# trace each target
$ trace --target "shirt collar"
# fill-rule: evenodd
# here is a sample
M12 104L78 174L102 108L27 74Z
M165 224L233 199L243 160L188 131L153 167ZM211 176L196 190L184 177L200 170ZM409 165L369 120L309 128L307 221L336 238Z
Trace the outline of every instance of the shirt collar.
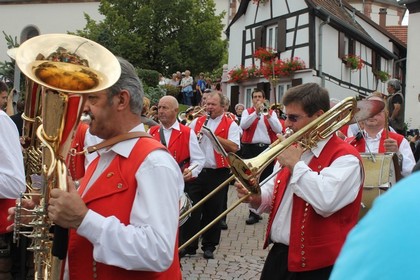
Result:
M173 129L176 130L180 131L178 130L180 130L180 126L178 121L177 120L170 126L172 127L166 128L163 126L162 126L164 130L168 130L169 131Z
M108 149L103 149L98 151L99 155L106 153L111 151L117 154L126 158L130 155L131 152L138 140L138 138L135 138L123 141L122 141L113 145L113 146ZM144 126L142 123L132 129L130 132L143 132L145 131Z
M318 141L316 146L311 149L311 151L314 155L314 156L318 158L321 153L328 142L331 138L333 136L329 136L329 137L323 140Z

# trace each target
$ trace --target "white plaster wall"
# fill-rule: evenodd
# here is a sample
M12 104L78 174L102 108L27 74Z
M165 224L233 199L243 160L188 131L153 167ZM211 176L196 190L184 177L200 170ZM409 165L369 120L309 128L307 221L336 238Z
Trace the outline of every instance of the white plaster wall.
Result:
M420 81L418 67L420 64L420 54L418 50L418 47L420 43L420 34L418 28L420 25L420 13L410 14L408 25L408 42L407 55L406 88L406 97L405 104L406 108L405 113L405 121L409 124L409 128L413 129L416 128L420 128L420 119L419 115L420 109Z
M86 24L84 17L84 13L89 14L94 20L100 20L104 17L98 13L99 2L91 2L89 3L72 3L50 4L1 5L0 6L2 17L2 25L0 30L13 37L17 37L19 42L21 33L26 26L33 26L37 28L40 34L57 33L67 33L67 31L73 32L78 29L82 29ZM1 32L0 37L0 61L10 61L6 53L7 49L7 45L3 34Z

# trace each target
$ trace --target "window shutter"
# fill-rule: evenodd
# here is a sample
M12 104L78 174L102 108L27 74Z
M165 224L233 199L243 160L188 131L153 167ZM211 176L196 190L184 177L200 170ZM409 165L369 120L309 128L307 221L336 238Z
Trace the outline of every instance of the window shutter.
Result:
M344 33L340 32L339 35L338 41L339 39L338 46L338 57L340 58L344 58L345 54L345 37Z
M259 48L263 47L262 40L262 27L258 27L256 28L255 29L255 49L254 51L258 49Z
M286 21L287 20L283 19L279 21L278 24L277 49L278 52L284 52L286 49Z
M239 103L239 86L231 86L230 105L231 103L229 110L231 112L235 112L234 109L235 105Z

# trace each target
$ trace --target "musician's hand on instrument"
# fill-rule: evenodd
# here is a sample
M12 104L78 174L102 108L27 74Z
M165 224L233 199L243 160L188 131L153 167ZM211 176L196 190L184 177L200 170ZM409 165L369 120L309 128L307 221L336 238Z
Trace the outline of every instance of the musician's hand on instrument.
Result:
M397 141L394 139L388 138L384 140L384 147L386 152L390 152L397 153L399 150Z
M293 145L284 150L283 152L278 155L277 159L278 161L282 166L286 167L291 171L293 171L293 169L297 162L299 162L302 154L304 152L304 148L299 144L295 145Z
M20 223L23 224L27 224L32 221L33 217L29 217L30 212L25 209L33 209L36 205L34 201L30 199L23 199L20 201L21 205L21 211L20 215L21 215ZM16 212L16 207L12 207L8 209L8 215L7 220L10 221L14 221ZM13 223L6 228L7 231L13 231L14 227L14 223ZM18 200L17 203L19 202Z
M192 171L190 169L186 168L185 168L183 172L183 177L185 182L186 182L192 179L193 178L192 173Z
M254 208L258 208L261 203L261 196L256 194L251 194L253 195L249 195L248 198L243 201L244 203L248 203ZM238 198L241 198L249 194L249 192L240 182L236 181L235 181L234 185L236 189Z
M72 180L68 180L68 192L56 188L50 191L50 196L48 210L48 215L51 220L55 223L65 228L73 228L77 229L82 222L85 216L88 211L88 209L78 193Z

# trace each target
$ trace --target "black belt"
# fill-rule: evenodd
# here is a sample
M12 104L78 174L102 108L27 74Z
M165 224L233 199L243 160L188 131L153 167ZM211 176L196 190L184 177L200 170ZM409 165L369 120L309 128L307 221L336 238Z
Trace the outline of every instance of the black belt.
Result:
M263 147L265 148L269 146L271 144L257 143L242 143L242 145L247 146L252 146Z
M208 172L206 173L215 172L219 172L228 171L231 169L227 168L204 168L203 167L202 172Z

